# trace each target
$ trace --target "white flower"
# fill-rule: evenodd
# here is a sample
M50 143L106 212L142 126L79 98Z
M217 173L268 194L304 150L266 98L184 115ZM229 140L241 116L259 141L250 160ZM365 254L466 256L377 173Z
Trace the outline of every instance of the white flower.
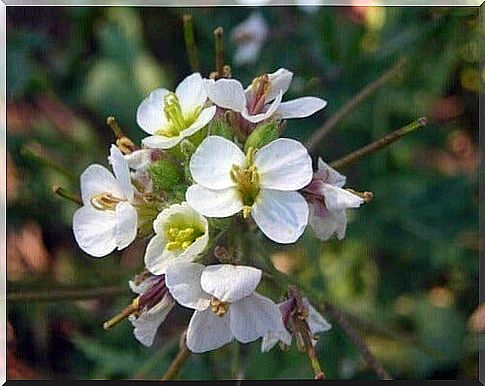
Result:
M271 74L263 75L255 79L249 87L244 90L242 84L238 81L234 79L205 80L209 99L218 106L238 112L248 121L252 123L257 123L270 118L274 115L280 119L301 118L309 116L325 107L328 102L316 97L305 97L299 98L286 102L281 103L283 95L288 89L294 73L282 68Z
M313 338L318 332L325 332L330 330L331 326L310 303L307 298L302 298L303 306L307 309L308 313L307 317L305 319L313 346L316 346L317 340ZM269 335L263 337L261 348L262 352L266 352L270 350L280 341L289 346L292 340L291 336L285 328L286 335L283 331L277 334ZM287 303L293 300L290 299L277 305L278 306L282 314L283 319L288 318L291 310L288 310L288 304L290 308L294 306Z
M165 285L165 278L163 274L160 276L152 276L138 284L133 281L128 282L132 291L140 295L138 299L140 306L140 311L136 314L130 315L129 319L134 327L134 334L137 340L146 346L151 346L159 326L165 319L175 304L174 300L170 295Z
M312 179L312 170L311 159L305 147L295 140L283 138L278 139L263 147L255 153L251 148L246 156L233 142L218 136L209 136L199 146L190 161L190 171L195 182L186 192L186 200L196 210L206 217L228 217L242 211L245 218L250 214L263 233L272 240L281 243L294 243L304 231L308 221L308 207L304 198L296 191L307 185Z
M200 214L184 202L181 204L175 204L164 210L159 214L153 223L153 228L156 234L148 243L144 259L147 269L152 273L156 275L164 274L168 266L175 262L190 262L206 248L209 238L207 219Z
M130 178L130 174L127 162L118 148L113 145L111 147L109 161L114 171L114 175L104 167L97 164L91 165L82 173L80 180L82 200L84 205L75 212L73 219L73 228L75 239L83 251L95 257L101 257L107 255L117 248L119 250L125 248L135 239L137 232L137 213L132 204L134 193Z
M187 332L187 347L193 352L199 353L216 349L230 342L235 339L242 343L247 343L267 335L272 335L274 331L280 331L282 327L281 315L277 306L273 301L256 293L255 290L260 281L262 272L258 269L246 266L222 265L214 265L206 267L200 264L192 263L181 263L169 266L166 275L166 284L175 300L182 305L196 310L191 318Z
M339 241L345 237L347 221L346 214L346 209L359 207L364 201L362 198L342 188L345 184L346 178L328 165L319 157L318 164L318 170L309 186L304 189L309 204L310 214L309 223L318 238L324 241L328 239L335 233Z
M237 46L233 59L234 63L240 65L253 62L257 59L262 47L268 36L268 28L266 23L260 12L253 12L248 18L234 28L231 32L231 37Z
M208 124L213 117L216 111L216 106L204 107L207 97L204 85L204 81L199 73L194 73L183 80L176 89L175 93L169 91L165 89L157 89L150 94L139 106L137 112L137 123L144 131L152 135L142 140L143 144L150 148L156 148L167 149L177 145L183 138L191 136Z

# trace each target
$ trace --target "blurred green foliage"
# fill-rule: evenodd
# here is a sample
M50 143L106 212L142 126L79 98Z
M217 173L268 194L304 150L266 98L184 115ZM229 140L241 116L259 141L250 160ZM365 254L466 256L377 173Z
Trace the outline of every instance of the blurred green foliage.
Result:
M403 72L348 115L312 154L330 162L419 117L428 115L430 126L345 170L351 188L374 192L374 201L350 213L346 240L320 243L309 232L298 246L282 248L293 275L337 305L381 328L404 334L395 339L368 327L360 329L371 349L395 378L477 378L478 335L466 323L478 304L478 175L473 156L478 138L478 47L479 31L478 8L398 7L357 7L335 8L270 7L259 9L271 31L257 60L252 65L232 66L233 75L247 85L255 76L284 66L296 74L286 99L312 94L328 100L327 109L311 118L289 121L284 135L303 141L361 88L375 79L404 55L408 60ZM46 269L14 278L9 275L9 289L35 289L62 284L77 286L123 285L141 265L143 249L134 247L98 261L83 254L74 242L70 224L75 207L50 193L53 183L78 192L78 183L22 155L25 145L37 148L77 176L89 163L107 164L108 145L114 139L103 121L114 114L127 135L138 142L144 135L135 122L136 107L149 92L158 87L172 88L190 72L183 43L181 15L192 14L201 65L206 76L214 69L212 30L221 25L225 30L225 61L230 64L237 43L229 39L229 31L256 10L251 8L61 8L9 7L7 61L9 120L7 137L9 160L15 167L19 186L8 200L8 232L18 232L27 221L35 221L42 228L42 237L52 260ZM109 332L102 330L102 321L128 304L131 295L127 286L125 295L92 302L8 303L8 315L16 336L16 355L34 367L41 378L160 378L177 352L178 336L188 321L189 312L178 308L159 329L159 338L151 349L135 341L128 321ZM248 378L311 378L311 368L305 356L292 347L288 354L276 348L268 354L259 353L259 342L241 346L233 344L215 352L191 356L179 376L184 379L208 379L244 376ZM322 337L317 349L328 378L376 379L336 323L333 329ZM282 294L263 287L277 300Z

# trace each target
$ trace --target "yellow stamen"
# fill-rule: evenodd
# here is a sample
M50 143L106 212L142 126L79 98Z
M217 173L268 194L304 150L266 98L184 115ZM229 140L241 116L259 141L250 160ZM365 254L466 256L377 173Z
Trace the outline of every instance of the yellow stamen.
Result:
M166 245L166 249L170 251L179 250L181 249L184 250L194 243L203 233L193 227L189 227L181 229L178 227L170 227L166 233L169 241Z
M229 304L221 301L217 298L213 297L210 302L211 310L218 316L223 316L227 313L229 306Z
M184 115L181 108L180 103L177 97L174 93L169 93L164 98L163 110L168 123L166 126L161 128L155 132L156 135L160 135L168 137L174 137L179 135L181 131L192 125L196 120L202 110L202 106L198 106L192 111Z
M247 152L243 167L237 165L233 165L230 172L231 177L236 184L244 205L243 210L243 217L246 218L250 215L251 208L255 201L260 191L259 176L258 170L254 164L254 156L256 152L256 148L250 147Z
M90 202L93 207L98 210L115 210L118 203L119 203L126 200L114 196L110 193L104 192L106 193L101 193L91 197Z

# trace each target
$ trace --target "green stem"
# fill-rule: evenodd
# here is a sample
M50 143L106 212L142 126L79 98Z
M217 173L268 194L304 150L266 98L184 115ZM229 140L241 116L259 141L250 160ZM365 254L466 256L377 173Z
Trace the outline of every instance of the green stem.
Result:
M40 154L31 148L29 147L22 147L21 154L26 157L31 159L39 164L56 171L61 174L65 176L71 180L77 183L77 177L69 170L61 166L54 161Z
M79 205L83 205L81 198L77 195L59 186L55 185L52 188L53 193L63 198L75 203Z
M187 14L183 15L183 27L185 44L187 52L189 63L193 72L199 72L200 70L198 56L198 52L197 47L195 41L193 29L192 16Z
M342 169L366 156L376 152L381 149L391 144L401 138L416 131L416 130L427 125L427 120L424 116L417 120L399 129L387 134L378 140L369 144L364 147L353 152L329 164L336 169Z

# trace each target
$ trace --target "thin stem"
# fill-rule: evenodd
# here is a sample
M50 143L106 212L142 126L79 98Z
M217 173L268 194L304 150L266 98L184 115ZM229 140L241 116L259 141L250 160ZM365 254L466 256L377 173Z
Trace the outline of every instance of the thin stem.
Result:
M387 134L378 140L369 144L364 147L353 152L331 163L330 166L337 169L342 169L366 156L375 152L391 144L401 138L413 132L427 124L427 118L422 117L406 126Z
M189 63L193 72L198 72L200 71L197 47L195 41L193 29L192 16L188 14L183 14L183 27L185 44Z
M167 370L161 379L162 382L168 380L173 379L178 373L190 355L192 353L188 349L186 345L186 331L182 332L180 347L179 351Z
M21 151L22 155L29 158L37 163L56 171L61 174L65 176L71 180L77 182L77 177L69 170L61 166L51 159L39 153L33 149L29 147L23 147Z
M318 129L313 134L307 142L307 147L310 151L314 150L320 141L334 129L341 120L347 116L350 112L378 90L381 87L394 77L400 71L406 60L405 58L401 58L389 69L385 72L377 79L367 85L362 89L351 99L333 115Z
M223 53L223 27L219 27L214 30L215 46L215 68L216 66L217 77L220 78L224 76Z
M365 361L376 373L381 380L392 380L392 378L377 359L371 352L361 336L351 325L341 311L325 300L323 308L319 306L321 312L328 314L331 318L337 322L347 336L358 350Z
M126 286L110 286L108 287L84 288L44 288L37 290L32 289L27 291L18 290L7 291L7 302L45 302L72 301L95 298L119 295L126 292Z
M74 193L67 190L59 186L55 185L53 185L52 189L53 193L65 199L75 203L79 205L82 205L83 203L80 197Z
M130 305L126 307L118 314L103 324L103 328L106 330L109 330L122 321L126 319L133 314L137 312L140 308L140 306L138 298L136 298Z
M110 127L116 137L118 138L124 135L117 121L114 116L108 116L106 120L106 124Z

